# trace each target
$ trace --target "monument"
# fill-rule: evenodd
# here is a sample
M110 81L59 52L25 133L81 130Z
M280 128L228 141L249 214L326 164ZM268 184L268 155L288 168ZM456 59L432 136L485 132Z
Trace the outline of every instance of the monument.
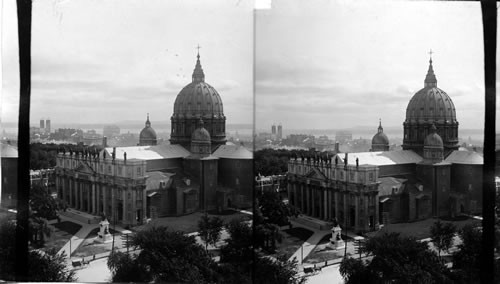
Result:
M112 236L109 231L109 223L107 219L106 218L100 222L100 231L98 232L98 236L96 239L97 242L104 243L108 243L112 241Z
M331 228L332 233L332 237L330 239L330 243L326 246L332 249L338 249L343 248L344 244L344 241L342 240L341 233L342 230L338 224L339 223L335 220L334 219L332 230Z

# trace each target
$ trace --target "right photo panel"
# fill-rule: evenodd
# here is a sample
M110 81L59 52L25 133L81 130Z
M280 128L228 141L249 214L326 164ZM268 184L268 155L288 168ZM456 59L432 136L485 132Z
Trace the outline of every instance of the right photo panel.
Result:
M278 228L269 248L265 243L263 252L288 262L298 282L317 283L476 283L480 277L483 195L484 72L483 29L480 2L399 2L356 3L344 1L318 1L313 3L296 1L273 1L271 9L257 10L255 18L255 135L256 215L254 219L257 237L261 228Z

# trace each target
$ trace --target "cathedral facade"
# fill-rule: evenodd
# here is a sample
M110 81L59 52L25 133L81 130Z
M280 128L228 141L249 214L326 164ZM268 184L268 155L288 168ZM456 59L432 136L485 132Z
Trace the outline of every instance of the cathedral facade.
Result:
M225 120L222 101L217 91L205 82L205 77L198 54L191 82L180 91L174 103L170 144L158 144L155 130L151 126L151 122L148 114L144 129L140 133L140 141L138 146L130 147L108 147L98 152L88 149L83 149L73 152L62 149L57 157L56 174L56 186L59 197L68 202L71 208L96 216L106 215L109 219L125 225L133 226L141 224L148 220L164 216L177 216L205 210L222 210L235 207L250 207L252 203L253 175L253 154L243 146L227 142L225 132Z
M299 208L303 214L326 221L335 221L345 228L360 232L377 230L381 224L416 221L432 217L455 216L462 213L472 214L482 212L482 186L481 173L483 158L475 152L458 149L458 124L455 107L449 96L442 90L438 88L431 58L423 88L414 95L409 102L403 127L404 135L403 150L389 151L389 139L383 132L381 123L373 138L371 152L353 153L337 153L331 157L325 156L293 157L288 163L288 194L291 204Z

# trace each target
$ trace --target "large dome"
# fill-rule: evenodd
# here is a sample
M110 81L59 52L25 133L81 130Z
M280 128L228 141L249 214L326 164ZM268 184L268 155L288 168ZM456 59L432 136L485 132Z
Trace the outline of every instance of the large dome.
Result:
M224 117L222 101L217 91L210 85L202 81L193 81L193 82L184 87L180 92L177 97L174 104L174 110L173 117L192 117L215 118Z
M437 87L437 80L433 70L432 59L430 59L428 71L424 83L424 88L415 93L408 104L406 111L406 118L404 122L404 132L403 149L408 150L413 150L422 155L426 138L432 131L432 124L436 129L435 131L442 141L445 149L445 156L453 151L458 149L458 124L455 107L451 99L446 92Z
M443 141L441 137L436 132L436 128L434 124L433 124L431 128L431 133L425 138L424 143L424 147L429 148L429 147L434 148L438 148L443 149Z
M223 104L220 95L212 86L205 82L205 76L200 61L200 55L198 54L195 68L192 77L192 82L185 86L179 93L176 98L174 105L174 111L171 120L171 144L180 144L186 148L190 147L192 135L200 119L204 120L204 129L208 131L214 151L218 146L226 143L225 128L225 122L226 118L223 112Z

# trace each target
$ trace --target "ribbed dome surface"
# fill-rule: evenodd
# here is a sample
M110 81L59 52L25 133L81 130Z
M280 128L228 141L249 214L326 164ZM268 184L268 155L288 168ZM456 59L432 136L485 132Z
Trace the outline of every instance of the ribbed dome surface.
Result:
M143 139L156 139L157 137L155 130L151 127L145 127L140 133L140 140Z
M215 118L224 117L222 101L217 91L209 84L202 81L196 81L189 84L182 89L175 100L173 117L192 117Z
M450 97L442 90L436 87L427 86L416 93L409 102L406 112L406 121L409 122L425 121L432 122L444 122L449 123L456 122L456 112L455 107Z
M375 134L373 138L372 139L372 145L376 145L380 144L387 145L389 144L389 140L387 136L382 132Z

